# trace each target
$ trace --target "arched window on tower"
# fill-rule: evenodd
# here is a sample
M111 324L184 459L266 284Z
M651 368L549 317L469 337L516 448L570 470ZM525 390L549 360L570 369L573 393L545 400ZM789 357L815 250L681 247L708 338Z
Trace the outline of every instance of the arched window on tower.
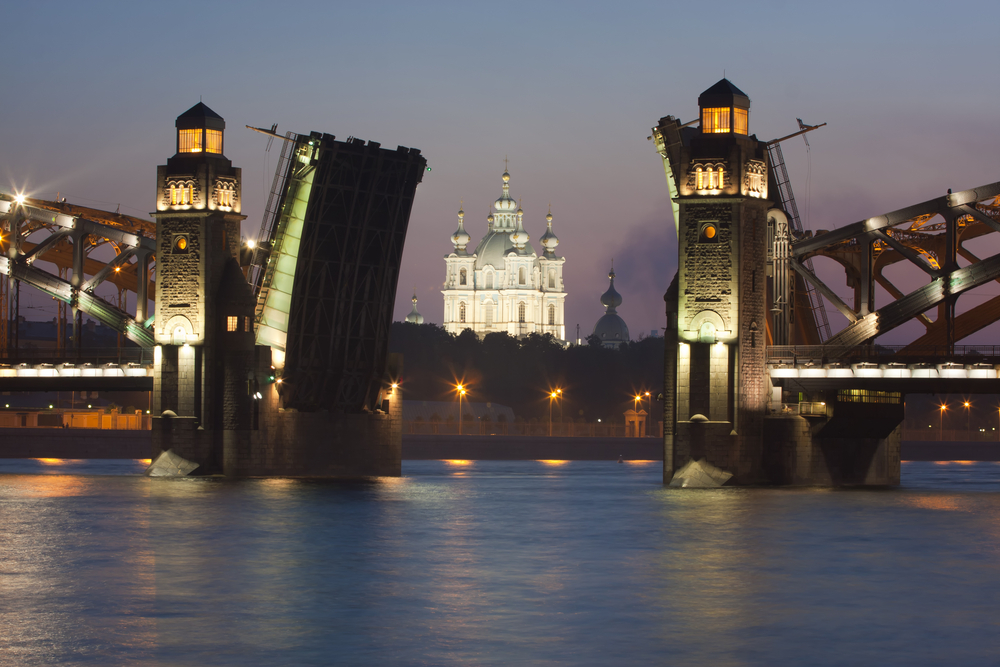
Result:
M556 285L556 277L554 269L549 269L548 276L548 287L551 289L555 289Z
M526 271L525 267L519 267L519 285L526 285Z
M466 323L466 303L460 303L459 308L459 323Z
M696 189L700 190L704 189L704 172L700 166L696 168Z
M485 289L493 289L493 282L494 278L492 272L487 272L485 278Z
M716 174L712 167L707 167L707 189L716 189Z
M484 306L484 318L485 328L491 328L493 324L493 305L492 301L487 301Z
M548 308L548 325L556 325L555 317L556 309L554 304L550 304Z
M526 306L525 302L519 302L518 309L518 318L519 323L526 323Z
M467 271L464 267L460 270L459 281L459 285L467 285Z

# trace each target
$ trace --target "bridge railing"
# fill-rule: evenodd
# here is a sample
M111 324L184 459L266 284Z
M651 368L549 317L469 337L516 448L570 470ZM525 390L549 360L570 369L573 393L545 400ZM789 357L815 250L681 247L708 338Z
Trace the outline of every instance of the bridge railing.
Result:
M31 365L50 364L54 365L65 364L79 365L84 364L98 365L115 364L128 364L149 365L153 364L153 348L125 347L98 348L90 348L57 350L52 348L21 348L14 350L0 350L0 365L15 366L22 363Z
M910 364L927 363L996 364L1000 363L1000 345L968 345L958 346L936 345L915 346L897 345L852 346L801 345L767 346L767 363L794 364L812 362L816 364L837 363L901 363Z

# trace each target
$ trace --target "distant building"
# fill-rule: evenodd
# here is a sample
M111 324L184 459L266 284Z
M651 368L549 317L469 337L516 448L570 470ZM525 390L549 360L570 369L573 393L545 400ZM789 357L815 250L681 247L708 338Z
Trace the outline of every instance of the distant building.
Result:
M444 290L444 328L455 335L466 329L472 329L480 337L492 332L505 332L518 338L531 333L552 334L556 339L565 340L563 264L566 260L554 253L559 241L553 232L551 209L546 217L547 230L540 240L544 250L541 256L537 255L523 226L523 210L509 195L510 174L504 171L502 194L494 203L493 210L487 217L487 232L471 255L466 250L471 238L464 228L464 210L458 211L458 230L450 237L455 249L446 258L446 276Z
M622 343L630 340L628 328L624 320L617 314L616 309L622 302L622 297L614 288L615 273L613 267L609 274L610 285L608 289L601 297L600 301L606 308L606 313L596 322L593 334L599 338L602 346L610 348L617 349Z

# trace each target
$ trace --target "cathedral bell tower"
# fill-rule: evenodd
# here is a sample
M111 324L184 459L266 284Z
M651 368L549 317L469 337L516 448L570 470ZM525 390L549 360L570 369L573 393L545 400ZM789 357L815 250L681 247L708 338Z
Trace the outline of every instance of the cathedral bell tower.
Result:
M655 130L658 143L674 145L662 151L676 180L679 261L676 291L668 291L669 342L676 339L676 366L668 383L667 405L676 413L665 431L673 436L672 447L666 442L665 476L689 460L707 458L710 463L735 475L732 483L753 483L761 479L762 433L766 399L765 352L766 348L765 303L766 214L768 208L766 143L749 134L750 98L724 78L699 96L700 129L683 128L677 120L667 116Z
M252 307L248 312L242 294L233 297L229 278L238 265L241 213L241 172L223 155L225 120L201 102L176 118L176 154L157 168L156 221L157 227L154 383L153 402L154 457L160 450L171 449L210 472L221 467L221 450L212 433L223 427L222 385L228 384L218 370L223 364L222 347L233 348L232 341L222 340L226 333L245 333L252 351Z

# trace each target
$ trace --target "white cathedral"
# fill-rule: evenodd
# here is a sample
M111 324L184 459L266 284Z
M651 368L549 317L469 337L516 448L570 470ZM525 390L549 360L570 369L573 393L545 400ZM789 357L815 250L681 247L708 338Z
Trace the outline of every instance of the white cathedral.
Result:
M464 227L464 210L458 211L458 230L450 237L455 249L445 257L446 275L444 286L444 328L453 335L470 328L481 337L493 332L506 332L515 337L521 337L531 333L552 334L556 339L565 340L563 264L565 259L556 255L555 250L559 242L552 230L551 208L546 216L547 230L539 241L545 250L541 256L537 255L523 226L523 210L509 195L510 174L504 171L502 194L494 203L494 210L487 218L487 232L471 255L466 249L471 239Z

